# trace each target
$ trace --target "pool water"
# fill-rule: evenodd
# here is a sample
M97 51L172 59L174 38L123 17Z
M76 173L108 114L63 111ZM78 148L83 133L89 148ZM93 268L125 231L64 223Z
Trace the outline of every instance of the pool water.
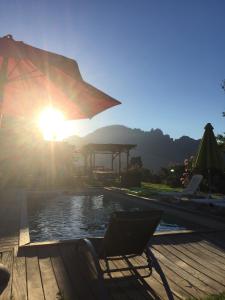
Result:
M109 219L111 213L115 211L126 211L149 210L152 208L137 202L124 199L109 198L109 197L102 195L95 195L89 196L79 195L61 195L51 199L40 199L28 202L28 218L31 242L50 240L65 240L86 237L99 237L104 235ZM184 221L176 216L170 215L164 213L160 223L156 230L158 231L179 230L192 229L192 224L184 225Z

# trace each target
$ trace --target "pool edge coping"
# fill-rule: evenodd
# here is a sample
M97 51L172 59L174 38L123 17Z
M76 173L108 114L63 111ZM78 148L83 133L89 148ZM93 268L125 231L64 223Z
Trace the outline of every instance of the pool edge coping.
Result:
M178 211L182 213L187 216L188 215L192 215L196 217L199 217L199 219L196 223L197 224L202 225L210 231L225 231L225 223L221 221L222 220L213 216L207 216L198 211L194 211L181 207L177 207L179 206L172 204L174 203L166 203L157 199L153 198L150 198L129 193L123 192L116 190L108 188L104 189L108 192L117 193L122 196L134 198L144 201L146 203L150 203L159 207L164 207L172 211ZM207 220L207 225L203 224L200 223ZM201 222L200 220L201 218L202 220ZM208 223L210 222L211 224Z
M25 245L30 244L30 238L28 221L27 210L27 193L26 191L22 191L21 194L21 200L20 198L21 204L20 220L19 237L19 247L21 247Z
M55 245L63 244L67 244L77 242L82 239L77 238L76 239L64 240L49 240L43 241L24 244L19 246L19 248L23 248L40 246ZM200 231L182 230L184 231L164 232L158 232L153 234L152 238L157 237L164 237L174 235L186 235L193 234L206 233L221 232L225 232L225 230L205 230ZM88 239L103 239L103 237L91 237Z

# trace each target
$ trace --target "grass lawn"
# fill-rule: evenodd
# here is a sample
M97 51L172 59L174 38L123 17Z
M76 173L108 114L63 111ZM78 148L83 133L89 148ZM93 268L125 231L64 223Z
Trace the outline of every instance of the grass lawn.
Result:
M184 189L182 188L174 188L169 186L165 184L156 184L152 183L142 182L141 187L139 188L137 187L128 189L126 190L130 193L138 196L149 197L156 195L161 192L180 192ZM217 193L212 193L211 196L215 199L219 199L224 198L225 195ZM203 196L204 194L207 198L208 193L202 193Z
M200 299L203 300L225 300L225 292L215 295L210 295ZM188 300L193 300L196 298L191 298Z
M132 188L128 189L129 193L140 196L146 196L146 197L155 195L160 192L167 192L182 191L182 188L173 188L165 184L158 184L142 182L141 187L139 188Z

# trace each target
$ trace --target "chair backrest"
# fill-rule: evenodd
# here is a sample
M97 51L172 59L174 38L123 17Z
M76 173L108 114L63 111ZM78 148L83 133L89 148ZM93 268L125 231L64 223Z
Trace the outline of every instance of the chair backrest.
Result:
M121 212L116 212L111 215L110 221L103 240L103 256L116 256L134 254L142 254L160 221L163 212L159 210L152 210L150 211Z
M200 184L203 178L203 176L199 174L197 175L193 175L190 182L189 183L185 189L184 189L182 193L189 194L191 195L195 193L199 187Z

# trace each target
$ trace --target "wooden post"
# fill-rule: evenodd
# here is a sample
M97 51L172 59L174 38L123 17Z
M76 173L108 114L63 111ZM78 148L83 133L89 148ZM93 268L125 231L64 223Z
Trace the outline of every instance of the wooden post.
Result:
M112 157L111 166L112 172L114 168L114 153L112 153Z
M7 80L7 73L8 61L8 57L4 57L3 60L2 65L0 71L0 128L2 125L2 119L3 115L2 114L2 110L4 95L4 87Z
M95 152L93 152L93 169L95 169Z
M89 170L91 176L92 173L92 152L90 152L89 155Z
M127 151L127 170L128 172L129 164L129 154L130 154L128 149Z
M88 166L87 158L87 153L85 153L84 156L84 172L86 176L87 174L87 164Z
M121 175L121 152L119 150L119 175Z

